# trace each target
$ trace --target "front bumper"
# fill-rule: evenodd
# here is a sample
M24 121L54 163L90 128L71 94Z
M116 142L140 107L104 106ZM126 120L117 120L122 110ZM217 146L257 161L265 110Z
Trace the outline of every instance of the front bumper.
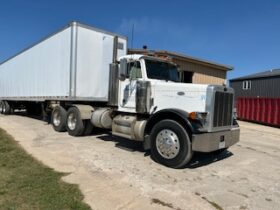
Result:
M240 129L239 127L235 127L230 130L217 132L209 133L196 134L192 135L192 149L193 151L204 152L210 152L215 151L221 149L227 148L233 145L239 141L240 135Z

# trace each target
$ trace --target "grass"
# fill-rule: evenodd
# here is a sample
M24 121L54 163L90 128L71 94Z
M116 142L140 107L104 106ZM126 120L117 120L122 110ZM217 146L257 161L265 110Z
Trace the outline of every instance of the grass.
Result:
M67 174L59 173L45 166L26 153L16 141L4 131L0 128L0 209L15 210L31 210L35 209L52 210L62 210L71 209L80 210L91 209L88 205L82 202L83 196L76 185L68 184L62 181L61 177Z

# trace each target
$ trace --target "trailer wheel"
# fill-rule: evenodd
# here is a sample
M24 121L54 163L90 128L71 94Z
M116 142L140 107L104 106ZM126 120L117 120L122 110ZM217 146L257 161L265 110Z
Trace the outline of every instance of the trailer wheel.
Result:
M11 108L8 102L7 101L3 101L3 111L2 109L3 114L7 115L10 114Z
M83 135L85 128L85 126L83 120L81 118L80 112L76 107L72 107L68 110L67 115L67 120L66 127L69 135L74 136L79 136Z
M193 152L192 153L191 142L189 136L187 132L180 124L173 120L162 120L155 125L152 130L150 135L151 139L151 157L156 161L160 163L169 167L176 168L180 168L184 166L191 160Z
M62 132L66 131L66 123L67 113L65 109L61 106L57 106L53 109L51 117L51 123L55 131Z

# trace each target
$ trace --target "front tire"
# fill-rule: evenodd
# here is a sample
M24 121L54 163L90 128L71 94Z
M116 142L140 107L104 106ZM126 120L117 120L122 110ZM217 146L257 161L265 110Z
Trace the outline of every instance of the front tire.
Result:
M81 118L80 112L76 107L72 107L68 110L67 115L67 120L66 127L69 135L74 136L79 136L83 135L85 128L85 126L83 120Z
M66 131L66 123L67 113L65 109L61 106L56 106L53 110L52 112L51 121L52 126L55 131L62 132Z
M151 155L154 160L166 166L173 168L180 168L184 166L191 160L193 152L192 153L191 142L189 136L186 130L180 124L173 120L162 120L155 125L152 130L150 135L151 139Z

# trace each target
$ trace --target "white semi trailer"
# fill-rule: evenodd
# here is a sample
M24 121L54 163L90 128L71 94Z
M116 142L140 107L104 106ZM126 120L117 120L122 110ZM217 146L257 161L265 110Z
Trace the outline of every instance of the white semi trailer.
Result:
M127 41L125 37L74 22L65 28L0 64L0 113L5 114L11 114L14 110L25 109L32 112L39 104L44 114L49 113L54 130L61 132L66 131L73 136L89 135L96 127L113 130L111 134L142 142L145 149L151 151L151 155L154 160L169 167L178 168L185 166L191 159L194 151L205 152L222 151L239 141L240 130L233 113L234 94L232 88L215 85L189 84L179 83L179 71L174 63L153 56L139 55L127 55Z

